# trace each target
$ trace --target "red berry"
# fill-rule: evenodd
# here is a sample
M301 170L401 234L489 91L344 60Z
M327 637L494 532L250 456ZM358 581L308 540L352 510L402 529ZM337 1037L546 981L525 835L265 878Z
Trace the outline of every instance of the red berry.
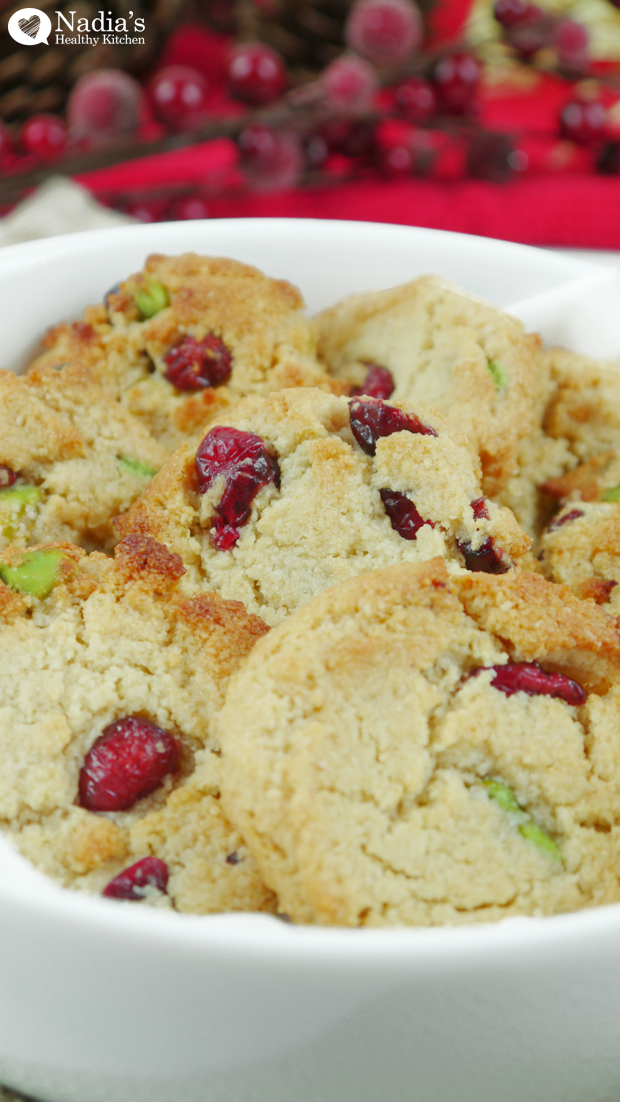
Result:
M533 22L541 16L541 10L535 5L526 0L496 0L493 9L493 13L496 20L505 28L510 28L524 23Z
M67 115L72 139L79 141L86 140L89 144L98 145L108 144L118 138L130 136L138 129L144 96L141 85L124 71L113 69L103 69L84 74L73 87L67 103Z
M400 113L410 122L417 125L422 125L429 121L437 112L437 95L432 83L423 77L419 76L404 80L398 84L395 90L395 102Z
M492 574L504 574L510 567L510 563L506 561L502 549L497 549L492 538L488 537L477 549L473 550L470 541L456 541L458 549L464 557L466 568L474 572L484 572Z
M549 531L557 529L568 523L573 521L584 515L583 511L577 508L574 508L568 512L552 520L548 527Z
M177 199L172 202L169 209L169 218L172 220L187 220L206 219L211 215L206 200L199 196L184 196Z
M554 44L560 66L574 75L582 73L587 69L588 63L589 33L584 25L568 18L563 18L556 24L554 32Z
M1 167L9 163L14 157L14 152L13 143L8 129L0 121L0 167Z
M377 128L375 158L378 167L383 174L393 178L412 174L415 170L417 158L414 140L415 130L412 124L404 120L392 119L383 120Z
M180 746L176 738L151 722L139 716L126 716L109 725L95 742L87 754L79 776L79 805L92 811L101 812L128 810L138 801L158 788L166 776L178 770L180 761Z
M222 475L225 481L223 494L215 510L216 514L212 531L213 542L218 550L228 550L235 546L239 537L239 528L246 523L250 515L252 502L261 488L272 482L280 489L280 473L277 461L260 436L228 427L216 427L205 436L196 453L195 466L198 477L199 492L203 493Z
M255 190L283 190L291 188L295 185L303 167L303 153L300 139L296 134L275 130L263 125L255 124L242 130L238 138L240 154L240 167L246 178Z
M312 133L305 136L302 140L302 144L304 159L304 167L309 171L315 171L322 168L326 161L329 154L329 149L326 139L320 134L316 133Z
M395 388L395 383L391 372L386 368L373 363L367 362L368 372L363 387L355 388L351 391L352 396L360 395L364 394L376 399L389 399Z
M353 54L343 54L329 64L321 74L320 83L325 93L328 106L342 112L359 112L369 108L378 89L378 79L372 65L363 59Z
M354 0L345 25L345 41L350 48L374 64L397 64L403 61L420 46L423 38L423 23L419 7L411 0Z
M32 154L41 160L53 160L61 156L66 148L68 135L66 126L62 118L51 114L32 115L23 126L20 133L20 143L25 152Z
M230 351L221 339L213 333L209 333L199 342L194 336L188 335L164 356L164 363L168 366L164 376L179 390L198 390L223 384L230 376L232 369L232 356Z
M508 696L520 691L530 695L544 695L561 698L568 704L578 706L584 703L586 694L582 687L574 680L563 674L544 671L537 662L512 663L478 668L469 676L475 676L489 669L495 672L490 684Z
M169 869L165 862L157 858L150 856L142 859L126 869L109 882L102 892L103 896L111 898L135 901L143 899L147 893L149 888L155 889L162 893L166 892L169 876Z
M473 513L475 519L489 519L489 515L485 499L482 497L471 502Z
M281 57L275 50L262 43L245 43L235 48L231 54L228 70L228 80L231 93L235 98L250 105L257 106L269 103L279 98L287 88L288 78L286 67Z
M403 431L408 431L415 434L437 436L436 431L422 422L413 414L408 414L397 407L389 406L379 399L368 399L363 401L356 398L349 402L351 431L365 454L375 455L377 439Z
M575 98L566 103L560 112L560 123L562 134L567 138L580 144L587 145L600 141L605 137L607 128L607 117L604 105L598 100L587 101Z
M17 481L19 474L6 465L0 463L0 490L12 486Z
M415 540L419 529L427 523L433 528L432 522L425 521L420 515L415 505L405 494L386 489L380 489L380 495L393 529L403 538L407 540Z
M149 87L150 94L156 114L163 122L174 130L190 130L199 125L205 116L208 93L207 82L199 71L181 65L171 65L163 68L154 76Z
M438 96L441 108L449 114L466 114L470 112L475 103L481 76L481 65L471 53L454 53L439 60L433 69L433 80Z
M552 44L555 24L553 18L544 14L541 10L533 6L527 20L506 28L505 39L521 56L525 60L530 60L536 53Z

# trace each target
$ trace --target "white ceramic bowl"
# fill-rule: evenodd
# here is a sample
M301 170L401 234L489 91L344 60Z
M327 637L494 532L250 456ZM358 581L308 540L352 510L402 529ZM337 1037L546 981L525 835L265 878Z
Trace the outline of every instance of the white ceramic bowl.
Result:
M48 1102L378 1102L617 1102L620 1098L620 905L548 919L519 919L465 928L365 930L294 928L267 916L182 916L63 891L44 880L3 841L0 845L0 1081ZM140 267L147 252L195 250L239 258L299 284L313 311L349 292L392 285L431 270L541 326L546 336L604 356L620 354L618 291L612 272L555 255L484 239L392 226L329 222L247 220L132 227L53 239L0 252L1 343L4 365L17 369L26 351L53 321L76 315L122 277Z

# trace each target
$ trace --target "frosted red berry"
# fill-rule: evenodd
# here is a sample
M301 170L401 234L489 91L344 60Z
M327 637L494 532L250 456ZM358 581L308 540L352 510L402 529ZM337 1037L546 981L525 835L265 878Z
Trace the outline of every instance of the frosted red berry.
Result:
M275 50L263 43L242 43L231 52L227 74L230 91L233 97L252 106L260 106L271 102L282 96L288 85L288 75L283 59Z
M565 104L560 112L560 125L563 136L568 139L583 145L591 145L605 138L607 129L607 115L603 103L598 100L582 100L575 98Z
M122 811L130 809L138 801L158 788L166 776L177 771L180 763L180 744L173 735L140 716L127 716L118 720L106 728L87 753L79 776L78 789L78 804L94 812Z
M415 505L405 494L387 489L381 489L380 494L386 513L390 519L392 527L402 538L409 540L415 540L419 529L427 523L433 528L432 522L424 520L419 513Z
M138 901L144 898L150 888L165 894L169 878L169 869L165 862L155 857L150 856L142 859L121 872L103 890L102 895L106 897L131 901Z
M590 38L588 30L585 25L569 18L564 18L559 20L554 29L553 44L555 48L560 66L573 76L583 74L587 68L589 59L589 46Z
M441 109L450 114L468 114L475 104L481 76L481 67L479 61L470 53L454 53L441 58L434 67L432 76Z
M420 46L423 38L423 22L419 7L411 0L354 0L345 25L345 39L348 46L358 54L375 64L396 64L403 61Z
M51 114L41 114L30 117L23 126L20 133L20 143L25 152L29 153L41 160L54 160L63 154L67 146L68 134L67 128L62 118Z
M0 489L4 489L13 485L17 480L20 474L4 464L0 464Z
M396 407L386 405L383 401L376 399L361 400L354 398L349 405L351 430L356 440L364 452L369 455L375 455L377 439L403 431L425 435L437 436L435 430L421 421L416 415L407 413Z
M87 140L88 144L101 145L109 144L116 139L129 136L135 133L139 125L144 96L141 85L125 72L115 69L102 69L82 75L71 90L67 105L67 116L72 139L79 141Z
M400 114L410 122L416 125L423 125L436 115L438 106L437 94L431 82L422 76L415 76L399 82L395 90L395 103Z
M277 460L260 436L229 427L218 426L207 434L198 448L195 461L199 490L202 494L219 478L224 477L224 490L219 503L216 507L212 533L213 543L218 550L231 550L239 539L239 528L245 524L250 516L252 503L260 489L272 482L279 490L280 484L280 473Z
M230 376L232 369L232 354L223 341L213 333L208 333L200 342L193 335L187 335L163 357L166 365L165 378L180 390L197 390L222 385Z
M301 141L297 134L276 130L261 124L253 124L243 129L237 139L240 155L239 166L249 184L257 191L284 190L294 186L303 168L303 151Z
M477 549L473 549L470 541L456 541L458 549L465 559L466 568L473 572L483 572L493 574L502 574L508 571L510 564L506 560L502 551L496 547L493 539L489 536Z
M532 662L510 663L480 668L472 672L472 677L489 669L495 672L491 680L491 685L509 696L517 692L522 691L529 695L545 695L563 699L566 703L577 706L583 704L586 698L586 693L579 683L564 674L544 671L538 663Z
M526 0L496 0L493 9L493 13L495 18L503 27L508 28L529 22L534 22L541 14L540 8Z
M173 130L190 130L197 126L205 117L208 94L207 82L201 73L189 67L180 65L173 65L162 68L153 78L149 87L150 96L158 118Z
M351 390L352 396L362 395L366 395L370 397L384 400L389 398L392 394L395 388L395 383L391 372L385 367L372 363L366 363L368 370L363 386Z
M355 112L369 109L379 86L376 72L368 61L353 54L343 54L328 65L321 75L320 80L328 106L338 111Z

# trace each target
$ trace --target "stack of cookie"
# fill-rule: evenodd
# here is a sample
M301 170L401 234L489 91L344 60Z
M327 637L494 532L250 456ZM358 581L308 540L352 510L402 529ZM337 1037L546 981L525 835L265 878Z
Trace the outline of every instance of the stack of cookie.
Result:
M550 914L620 900L620 640L613 612L620 562L615 531L620 524L620 376L615 368L542 347L517 321L436 277L345 300L310 321L296 289L237 262L192 256L154 257L75 323L56 326L24 378L0 376L4 430L0 453L0 596L4 763L0 819L24 855L65 886L193 913L256 909L310 923L355 925L463 923L520 914Z

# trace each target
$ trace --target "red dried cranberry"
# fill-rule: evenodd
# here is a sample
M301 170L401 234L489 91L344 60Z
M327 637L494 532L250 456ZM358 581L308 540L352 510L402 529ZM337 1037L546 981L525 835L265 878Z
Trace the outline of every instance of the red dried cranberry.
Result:
M17 481L19 474L6 465L0 463L0 489L4 489L10 487Z
M408 414L398 408L386 405L380 399L372 399L365 401L354 399L350 404L350 425L355 439L366 454L374 455L376 450L376 440L381 437L386 437L401 431L408 431L415 434L437 436L435 430L426 425L413 414Z
M477 549L473 550L470 541L457 541L458 549L464 557L466 568L474 572L484 572L492 574L502 574L508 571L510 564L504 559L503 552L496 548L492 538L488 537Z
M168 774L179 770L180 748L178 741L168 732L140 716L126 716L107 726L88 752L79 776L79 805L95 812L121 811L130 809L135 803L155 790Z
M232 369L232 354L222 340L210 331L200 342L191 335L186 335L179 344L172 348L163 358L168 369L165 373L165 378L180 390L199 390L204 388L222 385L230 376Z
M586 698L586 693L576 681L561 673L548 672L542 669L538 663L532 662L510 663L475 669L471 676L475 676L488 668L495 672L490 684L508 696L520 691L530 695L544 695L561 698L567 703L575 706L583 704Z
M380 495L393 529L403 538L409 540L415 540L419 530L423 525L428 524L433 527L432 522L424 520L420 515L415 505L405 494L386 489L380 489Z
M365 366L369 369L364 383L362 387L355 388L350 392L354 396L363 394L378 399L389 399L395 388L395 383L391 372L386 368L370 362L365 362Z
M489 519L489 515L485 500L484 498L479 498L471 502L473 513L475 519Z
M166 892L169 875L169 869L165 862L157 858L149 856L140 860L126 869L109 882L102 892L103 896L111 898L136 901L143 899L148 888L153 888L163 893Z
M228 550L235 546L239 537L239 528L246 523L250 515L252 502L260 489L272 481L280 489L280 472L276 458L270 453L263 439L258 435L227 427L216 427L205 436L197 451L195 462L200 493L204 493L218 477L223 476L225 480L224 492L218 505L212 531L213 544L220 550Z
M552 520L548 527L550 530L554 530L584 515L583 511L577 508L575 508L570 511Z

